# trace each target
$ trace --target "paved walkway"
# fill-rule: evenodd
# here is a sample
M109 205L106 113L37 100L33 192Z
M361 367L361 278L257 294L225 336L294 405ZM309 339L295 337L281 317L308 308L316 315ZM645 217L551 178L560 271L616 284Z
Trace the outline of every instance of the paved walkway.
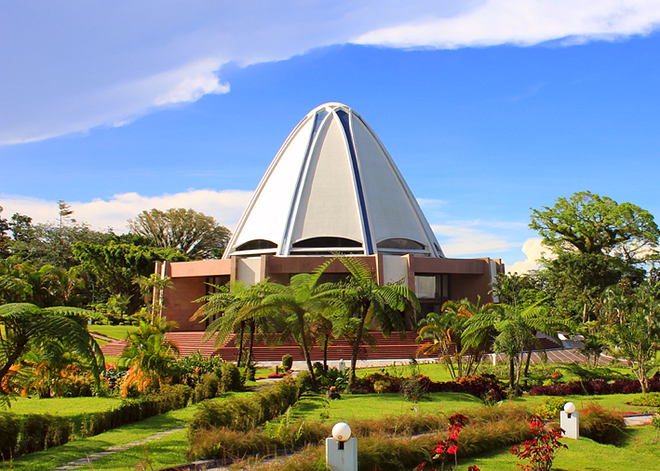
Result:
M100 458L141 445L158 440L186 428L182 425L169 430L158 432L155 434L134 442L126 443L121 445L109 447L106 451L93 454L86 457L55 468L55 470L72 470L90 466L90 464Z

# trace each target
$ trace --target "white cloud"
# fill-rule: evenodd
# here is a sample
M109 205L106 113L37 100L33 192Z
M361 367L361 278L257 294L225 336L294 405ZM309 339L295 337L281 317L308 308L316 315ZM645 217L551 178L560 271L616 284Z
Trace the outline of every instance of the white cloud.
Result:
M503 44L532 45L551 40L578 37L581 43L590 39L612 39L616 37L648 33L658 26L660 18L660 2L648 0L629 1L615 0L490 0L477 5L473 8L454 17L421 17L414 21L368 32L355 39L356 43L385 45L395 47L412 47L427 46L439 48L452 48L468 46L485 46ZM569 42L575 44L575 38Z
M443 2L423 0L309 2L304 0L241 2L146 0L118 3L71 0L65 3L35 0L30 2L0 2L3 26L0 30L0 110L0 145L40 140L73 132L83 132L100 125L119 126L132 122L135 118L163 106L194 101L209 93L227 93L230 87L216 75L223 65L232 62L242 65L286 59L318 47L351 42L374 45L447 48L508 43L526 45L563 38L566 44L650 33L660 22L660 3L656 0L461 0Z
M524 274L539 268L538 260L544 256L550 255L550 249L542 244L542 238L530 238L523 243L522 252L528 257L523 261L517 262L506 268L508 273L513 273Z
M180 207L197 211L212 216L221 224L233 230L252 195L252 192L236 190L215 191L211 190L192 190L187 192L150 197L132 193L119 194L107 201L98 199L88 202L66 201L74 211L73 217L80 223L84 222L90 224L95 230L104 230L111 228L117 233L127 232L127 220L136 217L141 211L155 208L163 210ZM2 217L7 218L17 212L32 217L35 223L43 223L56 221L58 217L58 202L22 197L0 196L0 204L3 208Z
M431 228L437 236L444 253L448 257L457 257L475 255L480 255L486 253L500 252L507 251L516 246L516 243L509 242L504 238L474 227L470 227L470 223L454 222L450 225L432 225Z

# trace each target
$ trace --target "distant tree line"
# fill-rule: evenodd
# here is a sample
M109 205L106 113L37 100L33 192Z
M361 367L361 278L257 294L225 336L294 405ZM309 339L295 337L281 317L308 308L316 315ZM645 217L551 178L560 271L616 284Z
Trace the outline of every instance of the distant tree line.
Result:
M190 209L175 208L164 211L155 209L144 211L129 221L129 233L117 234L111 229L104 231L93 230L87 223L81 223L72 217L74 211L64 200L57 201L56 222L34 223L30 216L16 213L9 218L3 217L0 206L0 303L28 302L40 307L59 306L90 306L107 315L114 321L125 319L145 305L145 293L150 290L146 280L153 274L155 261L183 261L221 257L230 236L230 230L216 222L214 218Z

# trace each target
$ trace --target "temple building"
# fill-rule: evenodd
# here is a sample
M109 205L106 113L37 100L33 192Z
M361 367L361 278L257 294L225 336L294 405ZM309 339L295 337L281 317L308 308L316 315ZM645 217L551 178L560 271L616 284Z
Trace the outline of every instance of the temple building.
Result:
M502 261L487 258L471 259L454 259L446 257L413 194L381 141L361 116L344 104L328 103L313 109L291 132L264 175L234 232L222 259L187 262L165 262L157 266L158 273L171 278L174 287L163 294L164 316L179 323L181 331L205 330L205 324L189 320L199 306L191 302L209 293L210 285L222 285L235 279L250 284L266 279L285 284L293 274L313 271L336 253L361 258L373 272L379 283L402 282L413 290L420 299L422 311L412 314L420 318L432 311L439 312L444 301L468 298L475 303L480 296L483 303L491 300L490 285L495 274L505 272ZM339 279L348 272L343 265L336 261L326 271L328 279Z

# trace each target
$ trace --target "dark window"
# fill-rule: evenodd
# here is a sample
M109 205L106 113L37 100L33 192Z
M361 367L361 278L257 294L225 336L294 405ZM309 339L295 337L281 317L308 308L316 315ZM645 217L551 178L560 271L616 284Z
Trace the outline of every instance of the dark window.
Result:
M270 249L277 248L277 244L270 241L261 239L253 240L244 243L235 249L235 251L260 250L263 249Z
M424 250L425 246L418 242L409 239L401 238L394 238L390 239L387 239L380 242L377 245L378 248L388 248L406 250Z
M344 238L336 237L317 237L301 240L293 244L292 248L339 248L343 247L350 248L361 248L362 244L356 241Z

